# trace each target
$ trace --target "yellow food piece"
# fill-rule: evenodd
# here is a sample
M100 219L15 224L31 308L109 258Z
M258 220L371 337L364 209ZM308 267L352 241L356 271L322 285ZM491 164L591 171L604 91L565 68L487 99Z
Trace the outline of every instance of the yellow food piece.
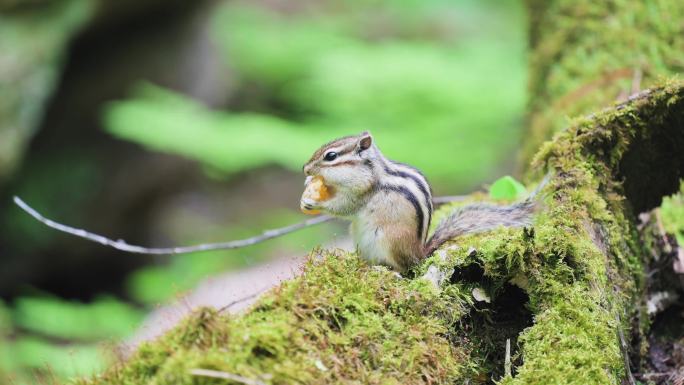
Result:
M318 176L312 178L310 182L306 186L302 196L302 201L306 199L318 202L324 201L330 198L330 192L324 183L323 178ZM320 213L320 210L309 210L302 206L300 208L303 213L311 215L315 215Z
M318 202L327 200L329 197L329 193L327 188L324 182L322 177L316 175L312 180L307 187L304 194L308 194L310 199Z

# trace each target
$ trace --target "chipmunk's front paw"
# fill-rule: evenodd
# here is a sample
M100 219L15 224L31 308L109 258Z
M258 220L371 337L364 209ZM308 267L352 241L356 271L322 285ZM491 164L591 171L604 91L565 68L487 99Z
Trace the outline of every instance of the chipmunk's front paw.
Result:
M300 208L303 213L312 215L319 214L321 210L321 208L318 202L312 199L308 198L302 198L300 201Z

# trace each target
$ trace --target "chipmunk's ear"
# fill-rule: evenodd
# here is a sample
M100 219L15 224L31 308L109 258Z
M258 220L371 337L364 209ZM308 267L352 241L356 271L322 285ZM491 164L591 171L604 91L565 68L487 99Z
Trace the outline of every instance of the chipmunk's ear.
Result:
M367 149L372 145L373 139L371 135L368 131L364 131L364 132L360 134L359 145L358 143L359 148L359 152Z

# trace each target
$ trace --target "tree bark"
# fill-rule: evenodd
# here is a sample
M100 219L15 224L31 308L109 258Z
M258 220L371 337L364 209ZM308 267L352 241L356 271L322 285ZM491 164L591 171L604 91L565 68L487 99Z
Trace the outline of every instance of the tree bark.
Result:
M89 18L93 8L92 3L85 0L47 1L33 0L35 1L0 1L0 50L2 54L0 62L0 186L14 170L21 159L30 139L36 131L42 117L45 105L57 82L62 63L63 56L70 39Z
M677 191L684 169L684 84L664 78L682 69L681 58L673 56L682 46L681 22L676 28L657 24L654 14L668 19L684 13L682 2L607 2L530 0L532 61L530 138L524 153L537 148L528 174L552 174L542 193L545 206L530 229L502 229L452 240L416 269L414 278L401 278L390 272L368 267L354 255L328 250L313 250L299 278L286 282L264 297L247 313L232 318L203 308L165 336L142 346L127 362L88 382L94 384L149 383L166 384L219 382L200 369L219 371L222 377L269 384L314 383L385 384L459 383L550 384L619 384L629 380L629 336L640 334L633 321L647 319L641 300L647 251L637 235L637 214L659 205L663 196ZM589 112L615 103L619 103L587 116ZM511 356L506 355L507 340L511 341ZM438 211L438 218L450 210L449 206ZM647 84L649 89L627 96ZM563 116L580 116L568 123ZM553 140L540 144L555 132Z

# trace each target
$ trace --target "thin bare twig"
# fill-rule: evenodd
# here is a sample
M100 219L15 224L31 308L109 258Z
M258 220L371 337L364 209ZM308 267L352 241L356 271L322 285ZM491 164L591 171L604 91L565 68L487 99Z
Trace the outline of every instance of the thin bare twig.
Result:
M265 385L263 381L248 378L221 371L212 370L206 369L191 369L190 374L197 376L208 377L213 378L224 379L234 381L242 384L249 385Z
M625 365L626 376L627 382L631 385L636 385L636 381L631 371L631 368L629 356L629 347L626 341L622 328L621 319L620 315L616 312L615 316L617 323L617 329L621 352L623 356L624 365Z
M506 339L505 350L504 374L505 377L512 377L511 364L511 353L510 338Z
M219 309L218 310L219 313L224 311L237 304L247 301L256 297L265 292L268 289L263 289L237 299L230 302Z
M244 239L225 242L215 243L200 244L192 246L159 248L151 248L127 244L123 239L115 241L106 237L84 230L61 224L44 217L18 197L14 196L14 202L25 211L37 220L54 229L67 233L123 251L133 253L143 254L164 255L182 254L214 250L233 249L249 246L305 228L332 220L333 216L323 215L312 218L302 222L276 229L264 231L261 235Z
M84 230L59 223L45 217L15 195L14 203L34 218L48 227L122 251L132 253L154 255L173 255L218 250L235 249L253 245L271 239L275 238L312 226L331 221L334 217L327 215L321 215L298 223L275 229L267 230L260 235L244 239L215 243L207 243L190 246L157 248L152 248L128 244L124 239L115 240ZM464 199L462 196L435 197L433 202L437 205Z

